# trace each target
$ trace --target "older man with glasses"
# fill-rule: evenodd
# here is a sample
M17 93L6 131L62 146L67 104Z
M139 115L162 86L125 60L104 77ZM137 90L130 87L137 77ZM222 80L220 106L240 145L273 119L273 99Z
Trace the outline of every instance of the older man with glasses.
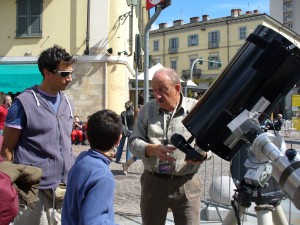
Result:
M211 158L211 152L207 152L201 151L202 160L186 160L186 155L178 149L172 144L171 138L175 133L180 134L186 138L191 136L182 123L182 119L187 115L197 102L197 100L185 97L181 91L181 84L179 76L175 70L168 68L160 68L154 75L151 83L155 98L143 105L138 113L134 128L129 140L129 148L134 155L142 159L144 167L144 171L141 177L141 213L143 225L164 225L166 222L168 209L172 210L175 224L196 225L200 225L200 206L202 183L198 171L203 160L207 160Z
M7 160L19 164L31 165L42 169L43 173L39 188L38 201L33 211L29 210L26 206L20 204L20 212L17 218L14 222L15 225L61 224L60 219L61 202L64 192L63 188L67 185L67 176L70 169L73 164L74 160L71 142L71 134L74 114L73 105L63 92L72 81L73 66L75 59L61 47L56 45L42 52L38 59L38 66L43 78L42 84L26 89L22 94L18 95L10 108L7 115L3 137L3 143L1 151L3 157Z

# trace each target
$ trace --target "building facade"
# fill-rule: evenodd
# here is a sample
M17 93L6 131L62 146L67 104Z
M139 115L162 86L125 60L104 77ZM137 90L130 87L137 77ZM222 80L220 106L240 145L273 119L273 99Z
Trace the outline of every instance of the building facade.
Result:
M124 104L129 98L129 80L135 73L133 60L135 41L135 34L141 34L148 15L144 8L144 3L139 0L137 6L128 6L126 1L112 0L63 1L57 0L20 0L14 1L2 0L0 10L0 23L1 29L0 44L0 94L15 94L34 84L40 84L42 77L37 68L37 58L42 51L56 44L63 47L77 58L73 80L69 88L65 92L74 101L75 113L85 120L88 115L100 109L107 108L120 112L124 109Z
M300 34L300 17L299 13L300 9L300 1L298 0L271 0L270 3L270 16L277 20L285 26L289 28L299 34Z
M299 47L300 36L273 18L264 13L260 13L256 10L252 12L248 11L244 13L239 9L233 9L229 16L210 20L208 15L203 15L201 21L199 17L191 17L189 23L185 23L181 20L177 20L173 21L173 25L168 27L166 23L159 24L159 29L150 31L150 41L149 45L152 65L159 63L167 67L171 67L177 71L183 80L191 80L204 89L209 88L240 48L249 34L254 31L258 25L263 25L271 28L284 36L297 46Z

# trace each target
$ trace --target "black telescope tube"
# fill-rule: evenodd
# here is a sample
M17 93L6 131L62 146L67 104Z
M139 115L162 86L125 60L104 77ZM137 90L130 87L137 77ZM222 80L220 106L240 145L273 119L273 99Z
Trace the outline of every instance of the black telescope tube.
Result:
M244 44L218 78L183 121L183 124L196 139L197 146L206 151L210 150L224 159L228 161L232 159L238 150L233 146L226 146L224 143L232 133L227 126L236 116L246 109L250 111L261 98L267 99L270 103L264 113L270 114L278 104L293 87L300 77L300 50L296 47L292 48L293 44L280 34L269 28L259 25L251 35L249 36Z

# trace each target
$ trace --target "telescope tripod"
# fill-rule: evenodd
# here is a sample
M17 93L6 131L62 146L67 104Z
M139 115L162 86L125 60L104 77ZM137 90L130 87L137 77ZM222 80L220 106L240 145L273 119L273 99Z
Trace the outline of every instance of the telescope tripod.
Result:
M249 192L249 185L246 189L243 188L237 192L234 196L234 200L232 202L232 208L226 217L222 224L223 225L232 225L241 224L241 219L244 215L247 208L251 207L251 201L254 201L256 203L255 210L257 218L257 225L288 225L288 223L281 206L280 202L283 197L283 193L279 191L274 192L265 196L261 194L259 190L259 197L253 197L253 193L257 190Z

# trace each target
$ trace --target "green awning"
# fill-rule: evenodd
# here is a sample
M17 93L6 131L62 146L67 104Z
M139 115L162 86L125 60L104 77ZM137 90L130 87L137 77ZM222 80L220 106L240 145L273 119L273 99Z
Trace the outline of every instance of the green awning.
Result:
M27 88L32 86L36 84L40 84L41 83L43 78L38 68L38 64L0 64L0 92L8 93L9 92L14 93L21 92Z

